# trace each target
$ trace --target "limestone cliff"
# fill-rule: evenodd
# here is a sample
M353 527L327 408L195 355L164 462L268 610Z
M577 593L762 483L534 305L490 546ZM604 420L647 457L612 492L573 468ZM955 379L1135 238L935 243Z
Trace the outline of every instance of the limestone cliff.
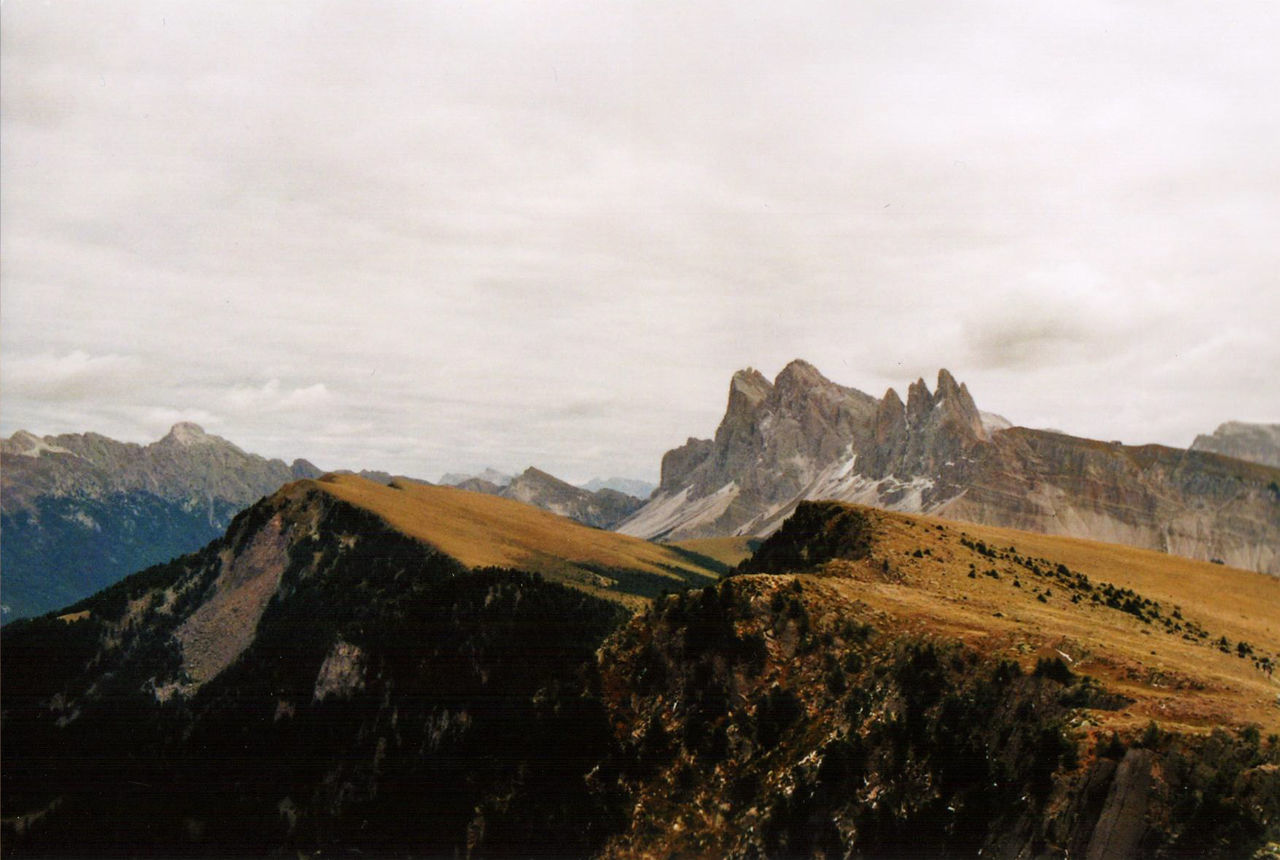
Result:
M1280 470L1199 451L1186 452L1159 446L1124 446L1007 425L981 413L967 386L942 368L933 392L922 378L909 385L905 402L892 387L879 399L830 381L804 361L794 361L771 383L755 370L740 371L732 378L725 415L713 440L693 440L663 456L661 484L647 504L617 528L624 533L655 539L771 534L802 499L832 498L910 512L931 512L957 519L1130 544L1280 574Z

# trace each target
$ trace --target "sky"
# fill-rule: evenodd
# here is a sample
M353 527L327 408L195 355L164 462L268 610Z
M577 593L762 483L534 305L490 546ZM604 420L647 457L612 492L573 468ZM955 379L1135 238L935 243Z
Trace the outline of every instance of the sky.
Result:
M446 471L539 467L572 481L617 475L656 480L663 451L716 430L734 371L751 365L772 378L790 359L805 358L834 381L877 395L948 367L980 405L1019 424L1110 440L1183 446L1227 420L1280 421L1280 5L1273 2L729 2L48 2L3 0L0 20L0 432L95 432L146 443L186 419L260 454L433 478Z

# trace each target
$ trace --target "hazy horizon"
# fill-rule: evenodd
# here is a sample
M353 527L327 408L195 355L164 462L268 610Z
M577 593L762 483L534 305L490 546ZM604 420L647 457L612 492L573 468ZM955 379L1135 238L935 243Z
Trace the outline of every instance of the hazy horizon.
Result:
M831 380L877 396L945 367L968 385L980 409L1081 436L1184 447L1227 420L1280 422L1280 242L1280 105L1272 91L1280 75L1280 7L1266 3L994 4L649 4L42 3L9 0L0 7L0 246L0 434L96 431L125 441L150 442L184 419L258 454L435 478L447 471L542 469L574 482L617 476L655 480L663 451L715 431L733 371L752 365L771 378L794 357L809 361Z

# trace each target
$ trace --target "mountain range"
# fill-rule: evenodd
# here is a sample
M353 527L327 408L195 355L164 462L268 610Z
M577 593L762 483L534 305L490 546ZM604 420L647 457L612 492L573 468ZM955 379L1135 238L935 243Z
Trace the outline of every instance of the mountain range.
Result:
M92 432L39 437L21 430L0 443L0 563L5 621L48 611L85 597L137 570L197 549L222 534L236 513L290 481L322 474L316 466L300 458L290 464L249 453L192 423L178 423L162 438L148 445L120 442Z
M827 502L805 502L735 571L707 567L689 552L591 528L504 498L398 480L388 486L349 475L291 482L237 515L223 535L200 551L139 572L57 614L15 621L0 630L1 827L6 856L189 855L530 856L969 856L998 857L1259 856L1280 837L1280 749L1271 670L1280 655L1280 635L1262 607L1280 601L1280 579L1153 552Z
M147 445L121 442L93 432L40 437L22 430L0 441L0 568L4 569L0 616L5 622L55 609L81 599L135 571L195 550L219 536L236 513L294 479L320 477L322 470L302 458L289 463L249 453L190 422L177 423L163 438ZM478 475L449 474L443 482L524 502L598 528L609 529L640 507L642 501L609 488L590 490L576 487L532 467L514 478L489 468ZM342 470L387 485L394 479L388 472Z
M646 504L616 528L626 534L665 540L733 534L770 535L803 499L838 499L900 511L929 513L953 519L1128 544L1271 573L1280 573L1280 470L1203 450L1186 451L1157 445L1129 446L1020 427L981 412L966 386L942 369L933 392L922 379L909 385L905 402L892 387L880 399L830 381L809 363L798 360L787 365L772 382L753 369L740 370L731 380L726 411L713 439L691 439L662 457L660 485Z

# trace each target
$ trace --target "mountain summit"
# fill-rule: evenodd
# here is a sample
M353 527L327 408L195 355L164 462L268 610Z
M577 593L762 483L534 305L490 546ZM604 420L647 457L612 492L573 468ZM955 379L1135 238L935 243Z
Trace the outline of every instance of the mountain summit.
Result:
M949 488L912 482L912 477L950 468L956 457L991 438L969 393L945 368L938 375L937 394L931 393L923 378L910 385L906 404L892 387L879 399L828 380L811 364L797 359L786 366L772 383L753 368L737 372L731 380L727 409L713 440L692 440L663 456L660 485L650 503L620 527L620 531L650 537L697 537L718 534L767 534L789 515L800 498L848 498L911 510L929 509Z
M691 439L662 457L661 484L645 506L617 527L620 532L660 540L728 535L769 535L804 499L836 499L907 512L926 512L955 519L1123 543L1274 573L1280 572L1280 470L1212 454L1152 446L1130 447L1018 427L980 410L967 386L942 368L932 391L922 378L908 385L905 400L891 387L880 399L829 380L808 362L797 360L787 365L772 382L750 367L732 375L725 413L713 439Z
M516 477L505 477L502 484L487 480L482 476L463 477L455 474L444 476L463 478L449 485L465 490L499 496L537 507L596 528L611 529L644 504L640 499L614 489L603 487L593 490L577 487L535 467L530 467Z
M202 427L192 422L180 422L173 425L170 431L160 442L161 444L168 443L180 445L186 447L205 444L212 445L221 444L232 444L220 438L206 433Z
M1280 468L1280 424L1261 424L1232 421L1221 424L1212 435L1198 435L1191 446L1191 450L1213 452L1240 459Z

